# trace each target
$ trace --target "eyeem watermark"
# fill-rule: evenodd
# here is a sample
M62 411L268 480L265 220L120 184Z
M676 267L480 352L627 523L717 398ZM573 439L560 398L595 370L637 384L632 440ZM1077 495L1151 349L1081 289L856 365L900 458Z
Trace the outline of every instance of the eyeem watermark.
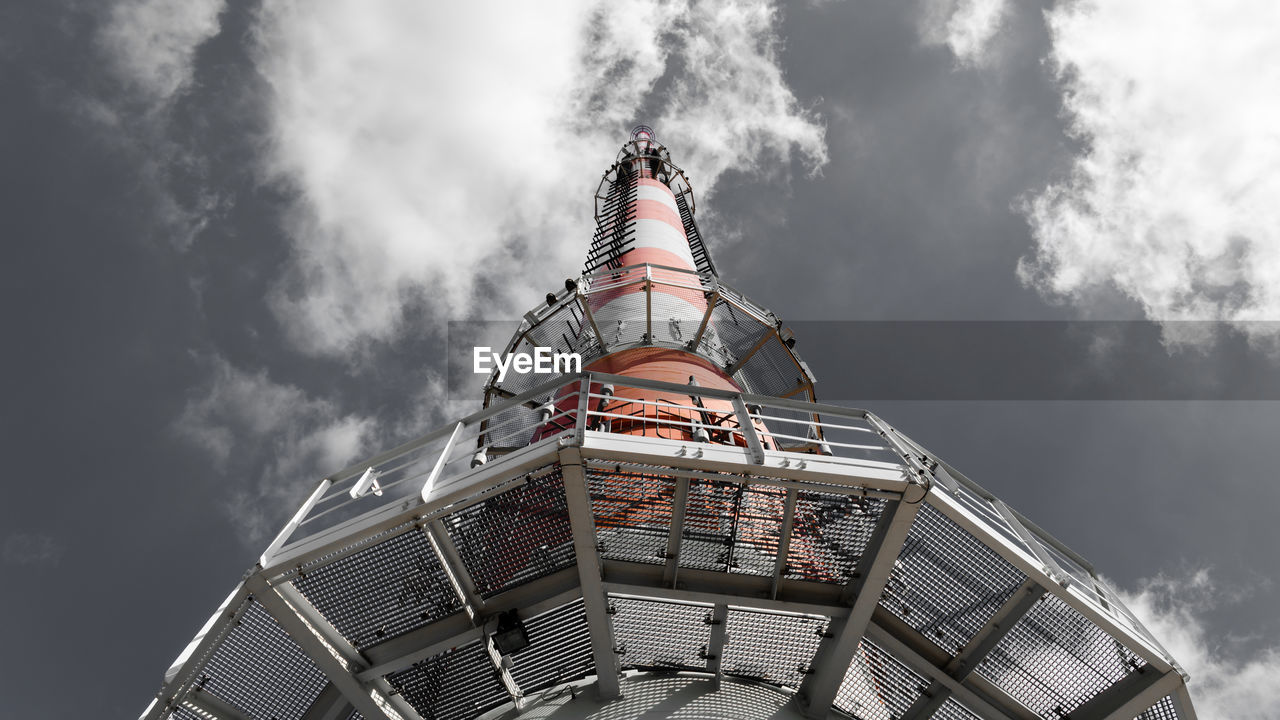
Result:
M486 375L497 369L499 382L504 381L508 371L513 370L520 374L559 374L578 373L582 371L582 359L580 354L556 352L547 347L535 347L533 353L512 353L504 355L487 346L475 346L473 353L473 373Z

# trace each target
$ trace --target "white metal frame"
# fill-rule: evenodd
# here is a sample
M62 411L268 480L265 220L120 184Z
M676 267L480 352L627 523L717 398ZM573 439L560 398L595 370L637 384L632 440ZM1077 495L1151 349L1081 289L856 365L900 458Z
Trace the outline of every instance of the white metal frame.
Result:
M952 697L985 719L1030 720L1031 711L972 670L1042 595L1052 594L1129 648L1147 663L1070 714L1081 718L1129 718L1170 695L1181 718L1195 718L1182 672L1083 560L968 479L875 416L861 410L615 376L584 373L558 379L326 478L174 665L143 720L159 720L184 703L232 720L238 710L195 685L196 676L250 600L260 603L331 681L307 715L330 719L349 706L368 718L417 718L416 712L383 677L465 642L490 638L486 623L498 613L515 607L528 616L583 599L600 697L616 697L621 689L607 597L621 595L709 605L723 624L713 625L706 672L717 678L725 641L723 619L731 607L831 617L830 627L797 694L811 718L826 717L859 643L865 636L926 678L931 684L906 715L925 718ZM1027 581L959 653L947 656L878 604L916 513L925 501L1026 575ZM425 533L453 581L464 610L359 652L292 586L304 569L332 562L405 531ZM442 523L449 514L513 488L544 467L561 470L577 565L481 600ZM681 521L690 480L706 476L786 488L781 538L772 574L759 576L692 569L679 564ZM677 488L664 565L601 559L585 478L586 468L642 470L676 478ZM815 491L884 498L887 508L848 587L785 578L784 569L799 491ZM743 447L588 431L594 418L589 390L592 382L638 387L731 402ZM485 424L511 405L540 402L564 389L578 393L577 411L570 429L472 468L462 461L485 438ZM864 430L877 438L886 461L763 448L756 427L762 417L791 419L797 413L820 433L837 428ZM316 530L309 520L334 505L366 468L425 468L412 491L363 496L350 505L353 516ZM495 654L494 665L518 707L523 694Z

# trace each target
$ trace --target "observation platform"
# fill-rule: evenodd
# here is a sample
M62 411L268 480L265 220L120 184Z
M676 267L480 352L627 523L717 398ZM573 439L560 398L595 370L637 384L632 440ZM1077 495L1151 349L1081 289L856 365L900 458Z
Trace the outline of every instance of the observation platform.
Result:
M462 420L326 478L165 675L144 720L279 720L718 717L1032 720L1036 718L1194 719L1181 669L1083 559L946 463L870 412L787 398L583 372L510 394ZM659 400L631 400L626 414L610 411L608 400L629 387ZM701 428L709 442L684 439Z

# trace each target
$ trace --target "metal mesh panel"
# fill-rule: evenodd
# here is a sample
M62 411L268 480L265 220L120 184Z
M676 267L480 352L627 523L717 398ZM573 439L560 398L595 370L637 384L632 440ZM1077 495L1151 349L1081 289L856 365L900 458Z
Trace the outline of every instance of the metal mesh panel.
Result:
M510 697L498 679L490 658L480 642L476 641L439 654L399 672L386 676L387 680L425 720L468 720L508 701Z
M980 720L980 716L970 710L953 697L947 700L932 716L935 720Z
M728 367L734 364L757 344L772 329L763 325L751 315L727 302L722 298L717 302L699 347L698 351L724 367ZM756 392L755 388L745 387L746 392Z
M523 692L528 694L564 681L575 680L595 672L591 650L590 639L582 600L580 599L524 621L525 628L529 639L529 646L523 650L513 654L512 676Z
M1172 696L1166 696L1141 714L1134 720L1179 720L1179 716Z
M741 610L730 610L727 622L727 641L722 660L722 670L725 674L750 677L789 687L798 687L806 674L811 670L810 665L829 623L829 619Z
M210 720L205 714L194 711L185 707L180 706L166 716L170 720Z
M730 572L767 576L772 576L780 543L781 524L785 505L786 489L770 486L748 486L738 498L729 564Z
M1022 618L984 659L976 670L1034 711L1044 716L1068 713L1140 665L1141 661L1124 646L1056 596L1046 595Z
M965 645L986 623L1026 579L1025 575L958 525L927 503L918 512L880 604L943 649L953 653Z
M522 447L529 443L539 428L539 414L537 410L523 405L517 405L498 413L486 423L486 430L481 442L487 447L511 448ZM555 420L558 425L567 425L572 423L573 417L566 417ZM540 405L550 398L548 393L548 398L541 398L535 403ZM557 432L552 428L548 428L545 432ZM546 376L535 376L544 381ZM514 375L522 375L518 373L512 373L508 376Z
M679 566L711 570L726 570L730 560L729 549L731 545L734 531L734 517L744 486L730 482L693 480L690 484L679 555Z
M756 394L775 395L784 395L809 382L803 372L792 359L787 349L778 338L773 338L753 354L736 376L751 386Z
M651 667L704 669L706 665L705 655L710 636L709 607L626 598L612 597L610 603L615 640L621 652L620 661L623 667Z
M199 682L205 689L255 718L276 718L280 720L298 720L327 684L325 676L265 610L257 602L251 602L203 668Z
M874 719L900 718L919 696L927 685L925 680L890 654L863 637L834 700L835 706L859 718ZM939 713L934 717L947 717Z
M648 474L587 470L587 480L602 558L663 565L671 522L672 506L676 483L672 478Z
M694 289L655 284L652 295L652 329L654 342L682 345L693 339L705 313L706 303L701 289ZM655 276L673 276L669 271L654 270ZM686 280L682 277L677 280Z
M787 559L786 578L843 584L850 580L884 508L884 500L861 498L855 496L804 491L798 494L797 503Z
M294 585L306 598L352 645L362 650L372 645L447 616L462 608L423 531L415 528L367 549L306 573L295 580Z
M571 531L560 471L556 469L543 477L532 477L525 484L448 516L444 523L481 596L486 597L574 565L575 559Z
M598 306L593 302L592 307L593 316L606 343L609 347L642 343L646 332L647 316L645 294L640 291L628 294L615 296L604 305Z

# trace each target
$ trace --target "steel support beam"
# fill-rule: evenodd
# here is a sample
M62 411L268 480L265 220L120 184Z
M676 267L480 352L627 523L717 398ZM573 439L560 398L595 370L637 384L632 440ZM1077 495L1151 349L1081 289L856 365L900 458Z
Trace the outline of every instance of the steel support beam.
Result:
M1005 697L992 698L990 694L970 685L970 681L958 681L948 675L939 664L922 654L894 633L877 622L873 622L868 629L866 638L896 657L909 667L926 678L941 683L958 700L984 720L1041 720L1038 716L1011 698ZM921 639L925 644L929 641Z
M362 653L371 666L357 674L359 678L366 681L398 671L460 645L485 638L481 628L476 626L465 612L461 611L367 648ZM486 605L487 611L494 614L513 609L519 610L523 616L532 616L559 607L581 596L576 568L566 568L555 573L521 585L489 598Z
M1175 670L1162 673L1150 666L1143 666L1134 670L1092 698L1068 713L1070 720L1132 720L1164 697L1176 691L1183 679Z
M1029 579L1021 585L974 636L968 642L962 650L947 663L943 670L949 677L962 682L978 665L981 661L1046 592L1044 587ZM933 680L931 684L903 715L901 720L913 720L932 717L951 695L951 690L939 680Z
M433 519L423 528L435 552L440 563L448 576L458 598L474 622L483 615L485 610L485 603L478 593L475 583L442 522L438 519Z
M1174 704L1180 720L1198 720L1197 716L1192 703L1189 692L1184 680L1172 695Z
M727 639L727 628L728 604L718 603L712 608L710 617L711 627L706 653L707 671L713 674L715 688L718 689L722 678L722 658Z
M330 682L324 689L300 720L348 720L354 708L345 698L337 687Z
M228 702L201 688L196 688L185 697L184 703L203 713L211 715L219 720L250 720L248 714Z
M382 690L360 680L355 674L364 669L364 661L330 624L303 598L295 593L292 598L301 605L294 605L256 574L248 582L256 601L262 605L288 635L312 660L349 703L357 709L366 720L373 718L393 719L372 696L371 691Z
M665 553L665 562L663 584L669 587L675 587L679 571L679 556L683 533L683 528L690 488L690 477L677 477L672 507L672 516Z
M1065 587L1071 581L1071 575L1062 568L1043 545L1019 520L1013 510L1002 501L997 498L989 501L995 509L1015 533L1035 556L1049 571L1049 575Z
M799 693L803 698L808 718L825 718L832 704L892 572L897 558L923 499L912 502L900 501L888 503L845 594L853 595L853 605L847 617L832 622L829 637L823 639L810 666L816 670L803 681Z
M608 600L604 588L594 517L591 506L581 456L576 447L566 447L560 453L564 489L576 555L579 580L597 675L597 691L601 699L607 700L620 696L619 674L612 627L608 611Z
M735 396L732 401L737 421L746 441L754 463L764 465L766 457L763 446L755 427L754 422L746 405L741 396Z
M786 574L790 543L796 508L798 501L798 491L794 488L789 488L786 492L779 538L779 543L772 576L772 585L769 597L776 599L782 577Z

